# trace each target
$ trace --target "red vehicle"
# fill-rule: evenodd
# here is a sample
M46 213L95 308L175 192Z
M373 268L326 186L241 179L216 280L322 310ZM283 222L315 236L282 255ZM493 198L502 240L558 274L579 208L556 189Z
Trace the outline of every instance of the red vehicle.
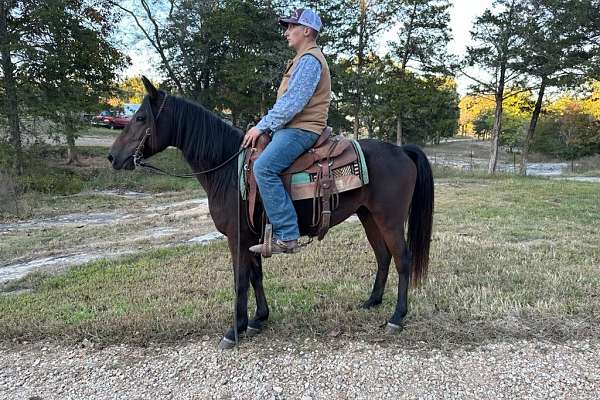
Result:
M130 121L131 117L123 114L118 113L115 111L111 111L105 110L98 115L92 118L91 123L92 125L101 126L107 127L111 129L120 128L124 128Z

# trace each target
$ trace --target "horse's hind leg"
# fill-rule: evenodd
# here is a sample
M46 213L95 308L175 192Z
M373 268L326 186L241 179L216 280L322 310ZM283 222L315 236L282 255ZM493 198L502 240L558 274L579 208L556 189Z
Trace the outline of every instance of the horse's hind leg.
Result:
M406 314L408 309L407 304L408 289L410 281L411 269L411 256L409 251L408 251L404 235L404 216L396 216L396 218L391 218L387 216L374 215L374 219L384 239L385 243L392 254L398 275L398 296L395 311L388 323L388 331L394 332L400 330L402 321Z
M400 330L402 321L406 315L408 309L407 304L408 292L408 288L410 280L411 266L411 256L406 246L406 242L402 236L400 245L394 255L394 261L398 274L398 296L395 311L388 323L387 327L387 331L391 333Z
M250 336L257 334L262 330L269 316L269 310L264 290L263 283L262 260L260 255L256 255L252 261L250 273L250 281L254 290L256 301L256 311L253 319L248 322L247 334Z
M370 212L364 206L356 212L365 230L368 239L374 251L378 267L371 295L360 307L368 309L381 304L387 279L389 272L389 267L391 260L391 255L383 237Z

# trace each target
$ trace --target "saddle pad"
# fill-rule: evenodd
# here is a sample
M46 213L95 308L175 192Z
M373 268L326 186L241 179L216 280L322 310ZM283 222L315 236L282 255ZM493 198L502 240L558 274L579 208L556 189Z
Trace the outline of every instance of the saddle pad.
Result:
M332 172L334 174L336 187L339 193L358 188L369 183L368 171L363 152L359 143L355 140L351 141L358 155L357 161L348 165L333 169ZM291 184L291 196L293 200L297 200L313 198L315 194L315 186L316 174L312 174L305 172L292 173ZM247 189L245 185L244 160L244 152L238 158L238 171L240 192L243 200L247 200Z

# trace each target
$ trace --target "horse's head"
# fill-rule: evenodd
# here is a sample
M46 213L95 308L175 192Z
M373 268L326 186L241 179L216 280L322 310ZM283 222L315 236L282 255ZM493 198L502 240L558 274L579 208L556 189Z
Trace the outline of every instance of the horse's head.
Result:
M150 157L168 147L170 143L171 116L167 109L168 95L164 92L156 89L145 76L141 77L148 94L144 98L141 106L110 148L108 159L112 164L113 168L131 170L135 168L135 161Z

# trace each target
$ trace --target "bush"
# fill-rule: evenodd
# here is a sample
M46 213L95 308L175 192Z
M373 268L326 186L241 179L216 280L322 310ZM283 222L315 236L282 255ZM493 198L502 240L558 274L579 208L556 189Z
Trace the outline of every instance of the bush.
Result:
M69 170L63 169L47 169L44 171L28 171L27 175L24 175L16 179L19 188L21 192L26 192L33 191L41 193L52 194L65 195L77 193L82 190L84 183L80 176Z
M536 131L530 146L531 151L554 156L559 156L567 147L562 139L561 141L560 130L557 121L549 118L540 118L536 127Z

